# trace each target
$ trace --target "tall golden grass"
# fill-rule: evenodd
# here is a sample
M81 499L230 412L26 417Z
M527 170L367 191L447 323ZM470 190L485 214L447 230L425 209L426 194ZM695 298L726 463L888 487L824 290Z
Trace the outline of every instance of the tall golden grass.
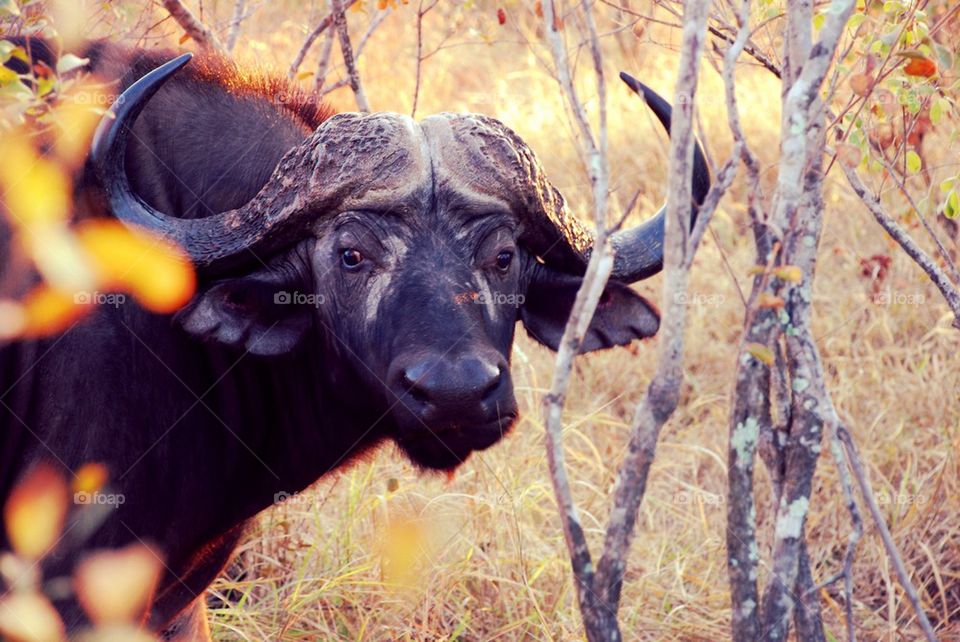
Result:
M570 640L583 638L569 566L544 457L540 399L550 381L553 356L518 330L512 368L523 417L503 443L471 457L452 478L420 474L390 446L322 480L303 494L263 514L241 548L233 579L220 579L210 591L224 600L211 614L217 640ZM895 249L834 171L827 180L825 226L814 293L816 331L834 401L858 442L893 533L943 639L960 639L960 492L956 459L960 448L960 336L950 328L948 310L920 271ZM748 289L754 249L745 216L745 188L738 183L721 204L693 268L683 395L679 408L662 433L629 562L621 611L622 629L630 640L717 640L729 638L729 604L724 543L727 424L735 356L745 311L737 289ZM442 3L424 19L424 52L431 52L449 34L443 48L424 60L418 112L475 111L498 117L532 145L575 211L590 212L586 170L536 25L533 3L504 2L507 24L500 26L495 2ZM629 417L654 368L655 340L579 359L565 415L565 445L575 497L592 545L600 546L615 473L625 447ZM613 210L619 211L639 188L641 212L651 213L661 199L667 141L643 105L616 81L616 71L626 70L668 97L672 95L678 33L650 24L639 36L628 30L603 38L610 111ZM359 64L373 108L409 113L415 84L417 3L401 4L370 39ZM854 612L862 640L916 640L918 631L875 532L869 527L856 555ZM264 2L244 25L236 55L240 60L275 67L283 74L325 3ZM837 571L850 530L833 462L825 455L819 466L807 529L817 580ZM767 186L776 178L780 83L760 67L744 63L738 74L738 92L748 140L760 157ZM705 63L699 99L702 133L713 157L722 162L730 148L719 75ZM871 296L872 283L861 274L860 259L886 253L894 260L882 288L891 301ZM843 637L842 599L834 587L821 592L829 636ZM926 143L927 160L934 166L953 162L956 151L935 133ZM759 465L759 532L772 532L767 475ZM225 24L233 2L205 3L207 22ZM592 110L597 106L589 72L580 61L581 96ZM356 38L362 34L375 3L364 2L366 13L349 13ZM662 296L659 277L635 286L655 302ZM341 110L355 107L346 88L330 96ZM598 5L602 31L611 31L614 12ZM179 34L169 21L154 30L174 43ZM317 45L301 69L316 65ZM576 46L576 29L567 25L569 44Z

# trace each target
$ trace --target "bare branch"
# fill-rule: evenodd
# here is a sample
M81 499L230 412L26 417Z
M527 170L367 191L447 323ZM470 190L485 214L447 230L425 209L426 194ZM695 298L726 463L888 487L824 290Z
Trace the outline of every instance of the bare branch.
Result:
M430 12L438 4L439 0L434 0L428 5L424 7L424 0L420 0L417 15L416 31L417 35L417 56L415 72L415 84L414 88L411 112L411 117L415 117L418 105L421 85L422 71L422 64L424 60L423 49L423 20L426 14Z
M203 49L225 54L225 50L213 31L207 27L179 0L161 0L165 8L187 34L192 39Z
M227 52L232 52L235 47L239 34L241 25L244 18L244 14L246 5L246 0L235 0L233 12L229 25L227 39L225 44Z
M614 489L613 509L607 528L602 557L597 565L596 590L605 603L616 606L619 602L627 555L660 430L672 414L678 403L682 378L683 343L686 307L683 303L695 246L690 237L691 176L694 143L693 128L693 111L709 4L708 0L691 0L685 3L684 27L672 121L667 190L667 209L664 248L663 320L660 331L660 352L657 370L633 417L627 454L620 467ZM700 211L700 218L707 219L710 212Z
M823 582L812 590L815 592L842 578L844 582L845 611L848 641L855 642L856 636L853 615L853 564L857 545L863 534L863 524L860 512L853 494L851 476L844 456L842 443L840 439L838 424L832 424L830 434L830 444L831 454L837 467L845 502L853 524L853 529L848 537L848 542L842 569L837 575Z
M727 557L731 591L732 617L731 628L735 640L754 640L758 638L757 607L759 603L757 572L759 557L756 533L756 510L754 501L753 478L755 454L760 435L774 435L769 394L771 383L770 368L747 352L749 345L773 346L779 326L772 319L774 312L769 309L758 311L755 306L759 295L766 287L770 277L766 273L756 276L747 307L746 331L738 354L734 402L731 413L728 458ZM745 141L736 100L734 68L750 32L748 0L736 8L739 26L736 37L726 54L723 70L728 121L739 155L747 169L750 186L750 213L757 232L758 246L758 261L768 262L767 251L760 247L759 239L766 237L766 229L758 225L754 200L759 190L759 172L757 162Z
M343 0L331 0L333 20L333 25L336 30L340 41L341 51L349 80L349 84L354 93L359 110L363 112L370 112L371 110L360 80L359 72L357 68L353 49L351 45Z
M588 639L592 642L600 639L621 640L616 618L616 607L611 608L599 600L594 588L594 573L590 553L573 500L565 465L562 441L562 411L573 363L613 267L613 258L606 230L606 219L608 170L605 156L597 146L584 108L575 91L564 45L560 34L557 7L553 0L547 0L542 4L546 38L550 46L561 88L577 121L587 152L594 199L595 243L583 282L578 292L558 349L551 390L544 399L544 414L548 463L577 588L578 599ZM591 35L593 42L592 52L599 90L603 85L603 74L595 29ZM601 111L601 138L606 139L605 106ZM585 1L584 8L588 15L591 10Z
M574 85L565 47L559 26L563 17L558 13L556 3L552 0L543 3L543 13L545 24L545 37L551 50L556 68L557 78L563 92L567 96L588 161L591 174L591 183L596 189L595 175L597 171L601 148L596 141L585 110ZM598 92L603 91L602 69L599 69ZM598 233L607 227L605 215L598 225ZM597 54L592 47L590 52L594 57L594 63L597 64ZM595 201L595 215L598 205ZM605 110L600 117L605 118ZM606 196L603 200L605 208ZM589 7L586 10L589 15Z
M919 247L906 230L895 221L883 208L878 199L869 192L854 169L840 163L851 187L867 207L875 219L925 273L940 291L954 315L953 327L960 329L960 293L946 274L923 249Z
M349 79L342 79L327 87L320 92L320 96L322 97L342 88L349 86Z
M838 434L845 447L847 459L852 468L853 474L861 491L861 495L873 518L889 557L894 567L901 585L905 592L918 619L920 625L928 642L936 642L937 638L923 608L918 594L910 579L903 561L898 551L878 505L874 497L865 473L859 453L851 436L843 426L838 426Z
M337 12L333 11L320 21L313 31L310 32L301 47L291 64L287 74L290 79L294 79L307 54L317 38L333 24L334 17ZM359 1L360 0L348 0L342 3L341 14Z
M954 284L960 286L960 274L954 261L923 214L914 198L907 188L905 182L898 174L885 156L880 155L878 159L908 202L936 247L941 259L947 267L951 279ZM905 142L910 131L904 133Z
M335 35L333 30L327 30L319 57L314 80L314 91L319 94L323 88L329 69Z
M325 40L318 62L318 66L314 83L314 91L322 96L326 95L337 89L350 85L349 78L337 82L324 90L325 79L328 73L333 42L335 35L334 30L330 29L327 33ZM359 59L370 38L374 32L383 22L391 10L387 9L376 14L356 47L355 59Z
M784 294L787 329L785 336L787 363L791 378L790 426L786 452L782 494L778 505L773 550L773 572L763 597L761 626L766 640L786 640L795 608L808 608L802 601L808 585L813 583L806 568L804 526L809 506L813 475L820 452L825 415L832 406L824 381L822 362L811 332L811 290L816 264L816 251L822 223L822 154L824 146L824 113L819 100L819 93L835 54L846 23L855 6L853 0L836 1L821 31L819 43L811 44L812 2L802 0L788 5L783 78L786 90L783 100L780 169L777 186L777 204L773 214L773 223L786 230L783 263L799 266L802 276L801 283L786 287ZM812 621L808 612L797 619L810 631L797 631L801 637L820 639L823 635L819 614Z

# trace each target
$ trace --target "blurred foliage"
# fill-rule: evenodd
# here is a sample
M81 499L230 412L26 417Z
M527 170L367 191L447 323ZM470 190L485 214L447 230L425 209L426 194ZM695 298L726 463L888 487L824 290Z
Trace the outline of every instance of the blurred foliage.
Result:
M13 551L0 554L0 579L5 588L0 600L0 633L12 642L59 642L66 637L64 625L48 596L75 597L93 624L76 638L88 642L128 641L137 642L155 639L138 628L163 567L161 557L152 547L138 542L118 550L101 550L88 553L79 564L72 578L65 582L60 578L43 579L39 562L58 548L72 530L87 531L103 520L104 513L96 503L78 501L75 494L71 503L70 487L59 470L48 464L40 464L32 469L8 497L3 509L4 527ZM95 493L105 488L106 470L99 464L88 464L74 473L74 493Z
M841 115L835 130L836 154L839 161L850 167L862 166L875 173L892 173L901 182L918 176L923 182L909 182L922 215L940 214L954 220L960 213L958 202L959 174L950 168L952 175L934 187L931 168L925 160L923 141L933 130L940 130L951 145L960 137L960 132L952 118L957 110L958 77L955 44L958 23L954 3L941 1L925 3L904 1L866 2L859 0L857 11L848 23L849 51L836 67L833 83L845 77L847 91L838 91ZM815 28L821 25L829 8L825 7L816 17ZM914 214L911 207L902 213L908 219Z
M87 61L65 49L77 44L81 19L76 13L80 3L5 0L0 6L0 34L44 37L59 50L54 67L36 59L28 49L0 39L0 64L0 88L0 213L6 220L10 237L8 256L0 256L0 341L23 336L43 336L62 331L96 305L102 291L132 293L147 309L170 313L184 304L194 292L194 275L188 261L180 250L145 231L134 231L113 220L94 219L78 224L73 218L74 178L81 173L94 130L112 100L107 87L81 71ZM65 34L56 29L59 24L72 25ZM13 66L27 70L17 74Z

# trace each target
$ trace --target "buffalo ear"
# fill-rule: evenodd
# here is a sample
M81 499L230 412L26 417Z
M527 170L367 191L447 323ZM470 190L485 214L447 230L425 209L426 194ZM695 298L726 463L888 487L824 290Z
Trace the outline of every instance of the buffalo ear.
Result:
M301 296L265 279L254 276L217 282L195 296L193 300L176 315L176 319L189 334L207 341L214 341L258 355L277 355L289 352L296 346L310 327L311 317L307 307L294 299Z
M616 346L626 345L637 339L645 339L657 333L660 319L659 313L654 305L622 283L612 281L607 284L580 348L580 354ZM529 334L540 343L552 349L557 350L578 290L582 281L580 277L556 272L543 265L537 265L534 277L527 289L525 300L520 312L520 318Z

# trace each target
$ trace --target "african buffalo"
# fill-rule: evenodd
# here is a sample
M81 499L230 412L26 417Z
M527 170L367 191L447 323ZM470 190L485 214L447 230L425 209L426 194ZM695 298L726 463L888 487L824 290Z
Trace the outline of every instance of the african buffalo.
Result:
M312 97L283 81L245 72L216 57L183 55L94 41L83 52L90 72L117 83L122 94L102 123L75 193L76 219L109 215L176 240L198 270L199 288L191 301L174 315L153 315L134 303L101 307L58 337L10 343L0 350L0 497L41 460L73 472L84 462L102 462L109 468L111 491L125 498L95 532L74 547L68 540L44 561L49 573L68 574L83 548L121 546L141 539L160 545L168 568L146 618L150 629L204 640L203 591L223 567L248 520L273 503L278 493L294 493L381 442L393 440L420 469L448 470L502 438L518 416L508 361L517 320L536 341L556 350L591 250L592 235L568 210L529 147L501 122L481 115L444 113L418 121L393 113L330 113ZM581 349L586 352L624 344L656 334L658 310L626 285L661 270L664 210L643 224L617 233L615 270ZM669 129L670 106L652 91L625 77ZM694 195L699 203L710 183L700 148L695 155ZM71 598L56 603L69 627L82 626L85 617ZM44 56L45 46L36 40L31 49Z

